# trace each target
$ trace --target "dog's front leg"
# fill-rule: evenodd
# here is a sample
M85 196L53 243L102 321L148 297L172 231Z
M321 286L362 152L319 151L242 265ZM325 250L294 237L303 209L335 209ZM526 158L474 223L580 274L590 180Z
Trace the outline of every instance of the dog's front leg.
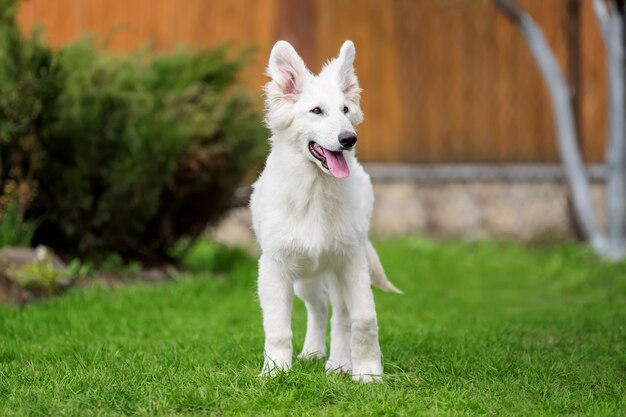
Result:
M378 327L375 306L366 259L363 254L362 261L359 257L359 262L352 262L343 275L343 280L346 287L344 292L351 321L351 342L352 370L353 380L363 382L381 381L382 371L381 355L378 337Z
M277 262L262 254L259 264L258 292L263 315L263 325L265 334L264 363L261 376L271 376L280 370L288 370L292 364L292 342L291 315L293 295L293 283L285 272L285 268Z

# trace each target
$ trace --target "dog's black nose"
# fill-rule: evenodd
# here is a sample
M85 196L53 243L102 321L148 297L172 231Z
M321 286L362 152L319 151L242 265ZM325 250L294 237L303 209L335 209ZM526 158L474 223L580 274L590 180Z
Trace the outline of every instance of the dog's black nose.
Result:
M357 141L357 137L356 137L355 133L346 131L341 133L340 133L338 137L339 142L342 146L343 147L347 149L353 147Z

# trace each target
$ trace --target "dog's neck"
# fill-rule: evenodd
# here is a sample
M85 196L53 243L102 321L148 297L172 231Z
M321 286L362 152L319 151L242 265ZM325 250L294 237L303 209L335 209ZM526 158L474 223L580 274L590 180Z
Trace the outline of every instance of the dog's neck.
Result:
M332 204L341 204L341 199L346 197L346 190L353 178L338 179L323 171L298 148L295 140L290 141L283 138L273 138L271 152L267 162L267 169L272 170L272 177L278 179L281 185L279 193L291 204L297 213L308 208L311 203ZM355 161L353 155L346 157L348 165L352 168Z

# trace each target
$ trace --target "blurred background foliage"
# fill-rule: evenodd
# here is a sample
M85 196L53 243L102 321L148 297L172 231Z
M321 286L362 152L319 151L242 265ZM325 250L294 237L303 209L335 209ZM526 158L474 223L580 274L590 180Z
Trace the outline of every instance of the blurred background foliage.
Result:
M18 0L0 0L0 227L15 229L13 236L32 236L33 244L45 244L66 255L97 259L104 253L116 252L126 259L162 261L181 238L194 238L231 206L235 190L250 167L265 154L266 133L251 98L236 87L237 76L246 60L246 53L235 55L225 47L194 52L179 50L172 54L155 54L146 48L133 54L117 55L102 52L94 39L86 38L55 50L48 48L37 31L28 37L23 37L14 21ZM25 244L17 238L2 244Z

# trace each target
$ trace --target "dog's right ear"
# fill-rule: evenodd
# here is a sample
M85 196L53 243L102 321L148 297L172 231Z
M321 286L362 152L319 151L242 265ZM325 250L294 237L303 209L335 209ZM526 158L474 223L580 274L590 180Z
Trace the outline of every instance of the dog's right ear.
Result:
M284 96L294 99L301 91L305 81L310 74L303 61L291 44L282 40L277 42L272 49L268 66L267 73L278 86L282 92Z

